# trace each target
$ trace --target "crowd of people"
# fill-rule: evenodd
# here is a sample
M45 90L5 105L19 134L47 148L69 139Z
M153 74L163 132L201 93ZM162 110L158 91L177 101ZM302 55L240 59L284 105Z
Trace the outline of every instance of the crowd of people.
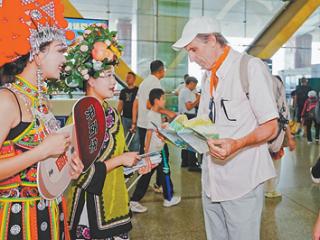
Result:
M165 64L158 59L150 63L150 75L136 88L135 83L136 76L132 71L127 74L127 87L121 91L117 109L111 106L107 101L114 96L115 84L114 67L118 62L122 49L118 43L115 34L102 24L89 26L75 45L68 49L66 38L73 39L72 34L66 30L67 23L63 17L63 6L59 0L30 1L2 0L0 6L0 79L1 83L0 98L0 116L0 134L0 235L2 239L97 239L118 240L130 238L132 212L143 213L148 209L140 203L146 193L153 173L157 172L154 190L163 194L163 207L173 207L180 203L181 197L176 194L171 176L169 148L155 128L165 126L178 115L166 108L165 93L160 83L166 73ZM177 92L179 100L179 114L186 114L188 120L204 114L211 120L219 139L208 139L209 152L200 156L191 151L181 150L181 166L193 171L201 172L203 209L207 239L232 239L255 240L260 239L260 228L264 197L277 197L281 195L276 189L280 171L280 161L284 153L283 147L295 148L295 142L285 120L289 118L288 107L280 96L285 96L283 84L279 79L272 76L264 63L259 59L238 52L231 48L222 34L218 22L208 17L197 17L188 21L183 30L181 37L172 47L177 51L184 49L190 58L205 70L201 85L201 95L197 90L198 79L187 75ZM73 180L64 195L50 200L44 199L38 189L37 173L38 163L50 157L63 154L71 145L71 134L57 132L59 125L50 111L46 102L44 82L59 79L62 72L65 78L72 77L79 79L86 95L98 100L105 114L105 133L101 149L96 159L86 172L77 150L73 151L70 161L70 176ZM316 141L319 142L319 125L309 112L317 107L317 93L308 88L303 79L301 86L296 90L297 120L306 124L308 142L312 142L311 125L316 125ZM144 167L139 169L140 178L131 197L128 193L122 167L133 167L141 158L141 153L160 152L162 161L159 165L152 165L150 159L146 158ZM320 165L319 161L311 170L313 181L320 182L319 171ZM320 214L314 230L314 240L320 240ZM132 136L132 143L127 147L126 140ZM13 28L6 28L9 22Z
M293 114L292 121L297 123L298 127L291 133L296 137L306 137L307 143L309 145L314 143L319 145L320 129L320 105L318 92L308 85L308 79L304 78L299 80L299 84L296 88L291 94ZM320 156L319 158L314 166L310 168L311 178L314 183L319 184L320 182Z

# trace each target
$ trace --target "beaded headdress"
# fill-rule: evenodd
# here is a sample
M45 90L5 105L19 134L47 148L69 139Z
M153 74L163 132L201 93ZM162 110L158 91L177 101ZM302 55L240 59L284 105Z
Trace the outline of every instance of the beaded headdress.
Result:
M66 30L68 24L63 15L64 5L58 0L0 0L0 67L7 63L13 62L23 55L30 53L30 62L34 56L40 52L40 46L44 43L56 40L66 43L66 39L70 40L74 38L73 32Z

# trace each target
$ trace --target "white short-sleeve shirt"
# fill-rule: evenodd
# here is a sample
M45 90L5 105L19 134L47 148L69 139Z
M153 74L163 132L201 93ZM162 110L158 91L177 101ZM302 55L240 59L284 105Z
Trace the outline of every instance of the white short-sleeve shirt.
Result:
M159 79L153 75L149 75L140 85L137 94L136 98L138 99L138 113L137 126L141 128L147 128L148 121L147 120L147 115L149 111L147 108L147 102L149 98L149 95L151 90L156 88L160 88L162 89Z
M227 138L238 139L247 135L257 128L261 124L273 119L278 118L278 113L272 91L272 77L264 63L260 60L256 58L251 59L248 64L249 90L249 100L246 96L241 85L240 78L240 66L241 54L231 49L226 59L217 72L219 82L216 90L213 94L214 102L212 111L215 116L215 122L214 127L220 138ZM226 161L221 161L213 158L208 154L204 155L203 164L202 184L205 194L214 202L218 202L237 199L243 196L268 179L275 177L275 172L272 160L269 153L267 143L244 148L232 156ZM202 91L198 113L200 115L204 114L209 115L210 91L210 72L207 72L202 81Z
M186 105L186 103L190 102L194 102L196 100L196 96L195 93L188 88L186 87L185 87L180 91L178 101L178 106L179 112L183 114L184 113L195 114L196 112L195 108L191 109L192 110L187 110Z
M164 146L164 142L161 141L157 136L156 131L155 133L156 127L151 123L154 123L157 127L161 127L162 120L161 118L161 114L152 110L149 110L147 116L147 122L148 120L147 128L148 130L152 130L152 136L151 138L149 152L160 152Z

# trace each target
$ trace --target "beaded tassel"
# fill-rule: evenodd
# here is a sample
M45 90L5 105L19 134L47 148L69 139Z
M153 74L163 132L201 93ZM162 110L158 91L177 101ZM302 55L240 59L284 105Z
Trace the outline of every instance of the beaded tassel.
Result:
M37 71L37 83L38 93L39 109L40 113L43 113L43 77L42 72L40 66L38 66Z

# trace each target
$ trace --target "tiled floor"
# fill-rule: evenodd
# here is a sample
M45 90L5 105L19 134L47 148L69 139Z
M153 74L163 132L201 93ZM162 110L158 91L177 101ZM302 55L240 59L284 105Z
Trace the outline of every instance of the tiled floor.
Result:
M263 215L261 234L261 240L307 240L311 239L311 231L320 206L320 186L311 183L309 172L309 168L315 161L320 152L320 145L308 145L302 140L298 140L297 150L293 153L287 152L285 157L282 162L281 178L279 188L283 194L282 199L266 200ZM135 214L133 218L133 224L134 228L131 234L131 240L151 240L155 239L176 240L199 240L206 239L204 229L201 201L200 173L192 173L180 168L180 155L177 149L171 149L171 157L172 173L176 192L182 196L182 202L178 206L167 209L162 207L162 196L154 193L150 190L141 202L148 207L148 212L144 214Z

